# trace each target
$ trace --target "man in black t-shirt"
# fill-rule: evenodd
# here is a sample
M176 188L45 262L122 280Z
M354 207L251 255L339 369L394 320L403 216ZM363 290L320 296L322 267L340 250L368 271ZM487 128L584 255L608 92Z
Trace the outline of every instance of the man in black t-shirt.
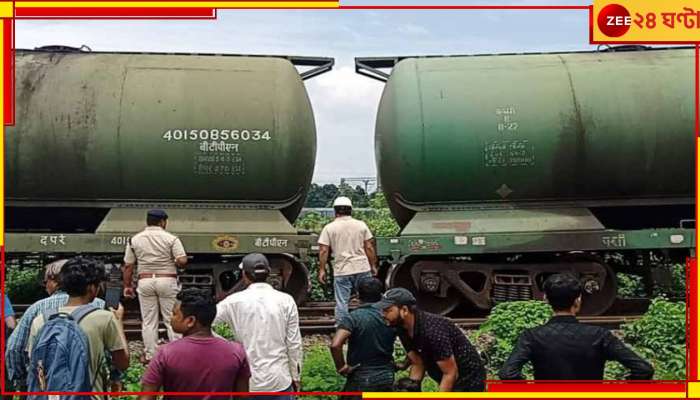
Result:
M396 329L387 326L378 310L372 305L380 300L383 288L382 282L375 278L363 278L358 285L358 292L361 305L347 316L339 320L337 331L330 347L337 371L348 378L343 391L348 392L360 391L365 392L382 392L391 391L393 387L394 375L393 349L396 336ZM347 362L343 358L343 345L348 341Z
M399 326L399 336L412 364L411 379L422 380L425 371L439 383L439 392L484 391L486 374L482 360L477 351L458 327L447 318L417 309L415 297L405 288L395 288L387 291L376 307L383 311L383 317L390 326Z
M524 380L522 369L527 362L532 362L535 380L602 380L604 376L605 363L609 360L617 361L631 370L628 379L635 380L651 380L655 371L652 366L629 348L606 328L579 323L575 316L580 311L582 300L582 286L579 278L569 273L551 275L544 283L545 298L554 310L554 316L544 325L526 330L522 332L513 351L498 373L501 380Z

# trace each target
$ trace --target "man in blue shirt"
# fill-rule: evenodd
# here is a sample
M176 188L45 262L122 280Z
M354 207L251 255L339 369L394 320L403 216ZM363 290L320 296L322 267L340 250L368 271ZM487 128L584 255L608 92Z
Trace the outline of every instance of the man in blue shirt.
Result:
M45 311L64 306L68 301L70 295L60 290L58 277L62 267L67 260L60 260L49 264L45 267L44 281L44 285L49 296L36 302L30 306L22 316L16 328L7 340L5 357L6 361L6 375L9 380L15 382L15 388L20 389L26 387L27 367L29 364L29 357L27 353L27 344L29 337L31 325L35 317L41 314ZM91 303L101 309L104 308L104 300L97 298Z
M12 331L16 326L16 321L14 315L14 311L12 305L8 296L4 294L4 311L3 315L5 323L5 335L4 339L6 343ZM9 380L7 374L5 374L5 383L6 391L15 391Z
M5 330L7 337L16 326L16 321L14 316L15 314L9 298L6 294L4 297L4 310Z
M381 300L383 285L378 278L365 278L359 281L358 289L361 305L338 322L338 329L332 342L330 350L338 373L348 377L343 392L352 392L369 391L380 392L392 391L395 371L393 356L394 344L397 334L396 329L385 324L382 314L372 305ZM343 357L343 345L348 341L347 362Z

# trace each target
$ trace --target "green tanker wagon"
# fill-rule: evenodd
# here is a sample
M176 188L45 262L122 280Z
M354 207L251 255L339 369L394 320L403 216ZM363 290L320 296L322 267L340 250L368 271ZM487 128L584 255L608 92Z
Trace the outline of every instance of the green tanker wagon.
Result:
M391 210L402 229L399 237L378 239L378 253L388 262L390 285L407 287L415 292L424 308L445 314L460 306L485 311L500 301L542 299L542 282L554 272L569 271L579 275L584 289L583 314L601 314L610 307L617 294L615 271L639 273L648 280L658 276L658 262L683 262L695 247L693 50L686 48L656 49L623 46L602 51L537 54L356 58L358 73L386 82L376 120L376 157L379 179Z
M109 263L120 264L128 238L144 228L147 209L161 207L169 213L168 230L179 236L191 258L187 273L179 277L182 284L209 287L218 297L234 289L240 277L237 267L242 254L254 251L269 254L273 270L271 282L302 302L308 291L308 272L304 263L314 241L310 235L297 232L292 224L302 208L313 172L316 150L316 132L312 110L303 81L333 68L332 58L280 56L239 56L235 55L90 52L61 47L16 51L16 125L6 130L6 250L9 262L33 257L45 262L79 253L99 256Z

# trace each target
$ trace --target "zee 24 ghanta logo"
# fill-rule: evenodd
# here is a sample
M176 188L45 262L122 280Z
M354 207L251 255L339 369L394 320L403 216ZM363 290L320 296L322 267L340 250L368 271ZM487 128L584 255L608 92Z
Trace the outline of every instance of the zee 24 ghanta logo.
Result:
M599 28L606 36L613 37L619 37L628 32L632 23L632 17L629 12L624 6L617 4L610 4L605 6L598 15L597 22Z
M656 34L667 35L672 31L676 34L696 36L700 33L700 11L676 1L650 7L645 10L635 10L632 14L625 6L618 4L606 4L597 15L597 26L601 33L610 38L618 38L628 33L633 26L635 30L634 36L639 39L641 34L655 32L652 37L646 36L642 38L657 40L664 39Z

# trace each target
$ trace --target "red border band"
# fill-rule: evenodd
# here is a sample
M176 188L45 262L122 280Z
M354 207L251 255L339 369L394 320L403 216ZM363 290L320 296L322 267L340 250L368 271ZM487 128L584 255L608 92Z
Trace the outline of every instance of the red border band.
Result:
M106 18L141 18L196 19L212 19L216 18L216 10L212 8L174 7L132 7L128 8L112 7L64 7L60 8L42 7L34 8L15 8L15 17L19 19L26 18L57 18L66 19L83 18L87 19Z
M190 8L165 7L161 8L130 7L126 8L110 7L86 7L52 8L15 8L16 19L136 19L140 18L157 19L216 19L216 9L200 7ZM616 384L612 383L536 384L489 383L489 391L496 392L548 391L555 392L685 392L686 384L677 382L665 383L656 381L655 383L640 383ZM693 258L687 262L687 311L688 381L698 381L698 364L697 321L698 315L697 260ZM534 5L511 6L483 5L464 6L454 5L424 5L346 6L340 5L337 9L378 9L382 10L407 9L425 9L504 10L589 10L590 44L597 44L592 40L593 26L593 6L574 6L566 5L556 6ZM4 111L5 125L13 125L15 121L14 86L14 19L8 18L3 21L5 32L3 39L4 46L4 71L3 76L5 87L3 98L5 102ZM696 44L695 53L695 136L700 135L700 82L698 78L700 67L700 45ZM3 245L0 249L0 259L2 263L0 274L0 292L4 294L5 282L5 254ZM289 394L308 395L360 395L355 392L300 392ZM4 377L6 372L3 364L0 369L2 391L5 395ZM686 44L695 42L644 42L644 44ZM154 394L162 395L164 392L152 393L109 393L115 395ZM199 393L166 393L175 396L197 395ZM5 340L0 337L0 349L4 355ZM0 324L0 332L4 334L4 324ZM620 43L643 44L639 42L618 42ZM221 395L234 395L237 393L221 393ZM697 164L697 145L696 147L696 166ZM324 1L322 0L304 0L308 1Z
M14 19L3 19L4 32L3 41L4 48L3 55L3 84L4 88L3 97L4 106L3 113L4 125L14 125L15 121L15 104L14 100L15 88L14 71L15 73L14 46Z
M688 302L686 307L688 319L686 323L687 337L686 335L687 357L687 381L698 381L698 347L695 338L697 338L697 332L696 323L698 316L697 304L698 298L697 289L692 282L697 282L697 259L692 258L688 260L686 272L687 281L686 282L686 293Z

